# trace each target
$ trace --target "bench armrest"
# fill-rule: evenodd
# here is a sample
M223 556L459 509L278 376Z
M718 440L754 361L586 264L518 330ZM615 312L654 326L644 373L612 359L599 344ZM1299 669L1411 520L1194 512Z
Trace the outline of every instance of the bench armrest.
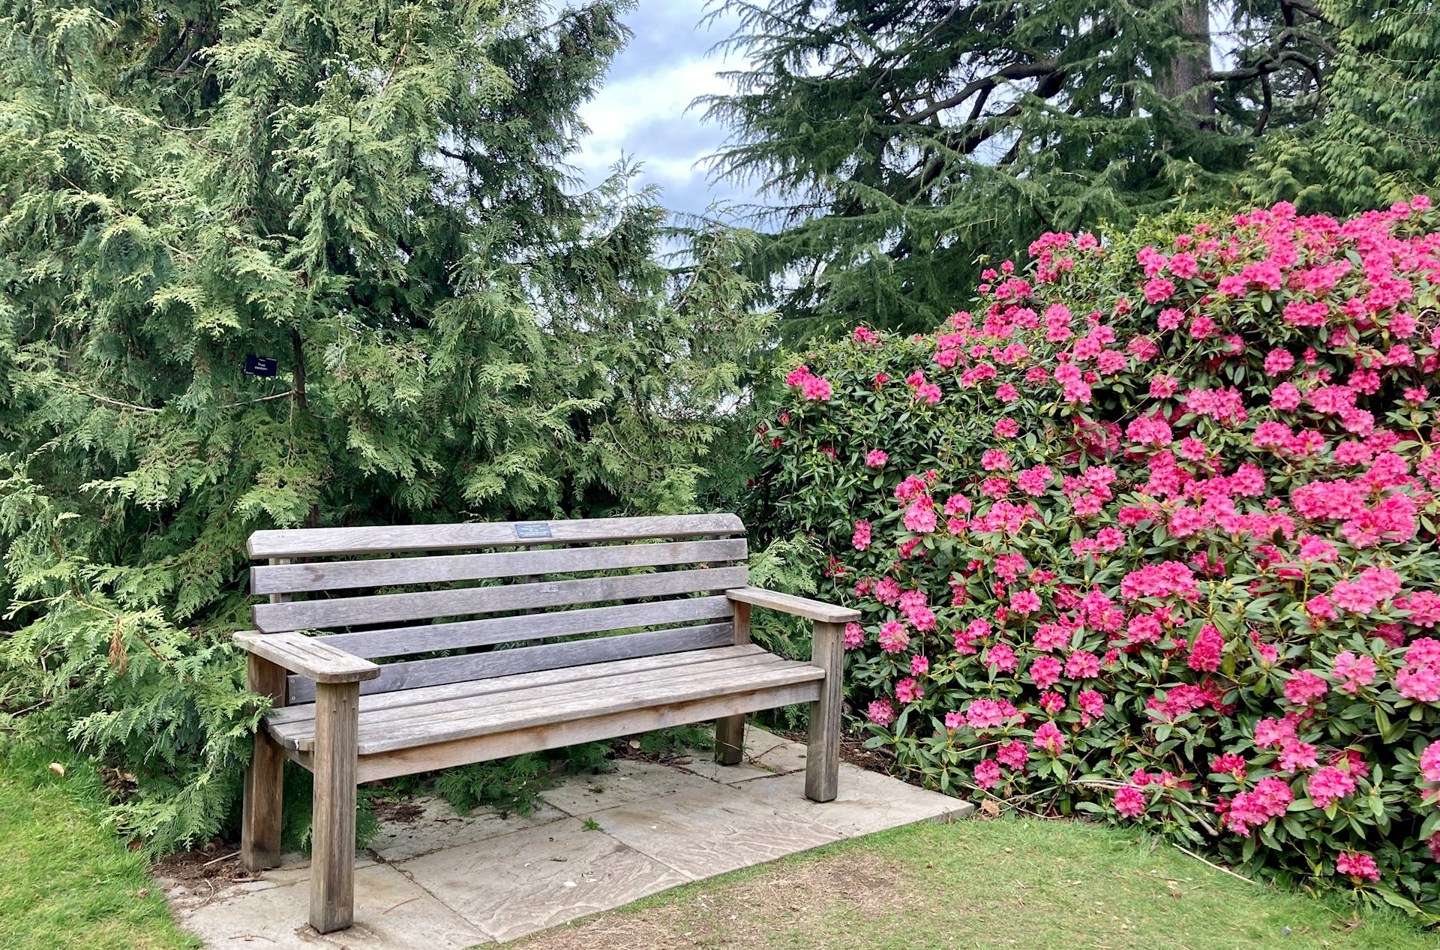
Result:
M262 634L252 630L235 634L234 641L240 648L318 683L348 683L374 679L380 675L381 670L378 665L327 644L320 639L295 632Z
M728 589L725 594L729 600L762 607L824 623L838 624L858 621L861 615L858 610L834 605L798 596L751 587Z

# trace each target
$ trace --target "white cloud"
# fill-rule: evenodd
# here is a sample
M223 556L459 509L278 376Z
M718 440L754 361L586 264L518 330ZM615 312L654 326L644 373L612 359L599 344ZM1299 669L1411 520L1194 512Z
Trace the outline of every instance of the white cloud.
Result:
M592 132L583 142L577 164L587 170L605 168L619 158L622 151L638 145L630 137L637 130L662 124L673 125L678 133L686 126L701 126L700 109L686 111L697 96L729 91L729 84L716 73L723 67L717 59L706 58L667 64L648 75L632 77L604 85L597 96L582 107L580 116Z

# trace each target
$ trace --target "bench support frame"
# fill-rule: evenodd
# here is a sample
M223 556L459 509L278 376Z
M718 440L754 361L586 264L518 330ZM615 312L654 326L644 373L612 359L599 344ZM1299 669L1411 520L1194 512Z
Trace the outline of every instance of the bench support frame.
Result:
M245 774L241 834L241 859L247 870L256 871L277 867L281 864L281 844L284 754L280 746L263 727L256 731L252 758ZM247 656L247 690L270 697L274 706L285 706L286 671L281 667L253 653Z
M744 758L745 716L751 711L808 702L810 718L804 792L814 802L832 802L838 794L844 624L861 620L857 610L747 586L744 566L731 566L745 557L745 540L686 540L744 533L734 514L546 522L545 543L600 543L594 553L577 547L513 552L514 564L498 554L430 556L405 560L309 563L304 572L286 569L294 559L495 547L528 545L534 522L261 531L251 536L248 553L270 565L253 569L256 593L269 595L269 604L254 607L257 631L238 633L234 642L247 652L247 688L278 708L314 697L313 710L298 708L261 726L245 778L241 839L241 861L254 872L280 866L284 767L287 756L314 774L309 923L319 934L345 930L354 922L357 783L693 722L716 721L715 759L728 766ZM733 617L733 639L719 623L628 635L649 652L616 654L614 639L595 638L603 652L567 643L511 650L515 669L489 675L529 675L557 667L533 651L565 649L567 666L594 666L711 647L726 650L722 674L653 693L644 703L622 702L618 687L590 704L572 703L512 720L373 739L360 756L360 683L382 677L382 667L368 659L401 655L377 639L405 631L373 630L342 632L339 646L304 631L495 612L706 593L717 597L655 602L655 610L630 620L648 628ZM750 645L753 606L810 619L814 623L810 667L773 656ZM406 584L499 577L518 580L498 587L330 598L291 604L291 593L366 588L380 576ZM544 574L689 563L696 556L696 569L548 582ZM428 682L400 682L410 665L393 664L389 679L365 687L366 693L467 681L454 668L441 671ZM477 628L487 620L421 626L427 632L464 638L461 648L497 642ZM573 612L575 633L604 632L594 618L621 609L589 607ZM282 729L286 721L313 723L313 732L297 736ZM670 539L631 549L608 542ZM376 641L352 652L342 648L363 635ZM754 656L777 665L762 671ZM539 630L522 639L544 639Z
M820 698L810 704L809 713L805 793L810 800L821 803L833 801L838 794L839 757L841 730L843 647L844 624L816 621L812 627L812 664L825 670L826 675L820 686Z
M359 715L359 682L317 684L315 747L313 757L312 862L309 921L316 931L325 933L347 928L353 923L357 766Z
M741 762L743 755L745 720L745 713L716 719L714 753L716 762L722 765L735 765ZM750 643L750 604L734 603L734 644L741 645Z

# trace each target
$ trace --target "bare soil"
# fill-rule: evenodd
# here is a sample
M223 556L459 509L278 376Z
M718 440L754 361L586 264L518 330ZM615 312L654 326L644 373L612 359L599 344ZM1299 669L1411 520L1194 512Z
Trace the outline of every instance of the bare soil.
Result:
M244 867L239 858L239 851L217 838L211 841L201 850L172 853L155 863L153 873L157 878L178 883L192 891L203 882L216 889L233 884L256 880L257 876Z
M638 912L603 914L515 943L516 950L633 950L637 948L688 950L766 946L769 937L780 931L807 933L814 950L838 950L852 946L848 933L830 933L827 922L838 904L869 917L903 913L918 896L902 892L900 868L876 861L873 855L839 855L817 862L768 868L763 874L732 884L722 891L693 892Z

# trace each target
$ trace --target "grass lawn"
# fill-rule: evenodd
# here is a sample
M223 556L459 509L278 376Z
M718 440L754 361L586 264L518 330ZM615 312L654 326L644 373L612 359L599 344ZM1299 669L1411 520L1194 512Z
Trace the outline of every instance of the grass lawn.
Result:
M998 820L919 825L835 846L689 886L519 942L516 950L619 950L623 948L765 948L769 950L971 948L1227 950L1231 948L1347 948L1351 950L1432 950L1440 946L1440 934L1424 932L1398 913L1357 910L1341 900L1321 899L1245 882L1215 870L1162 843L1151 851L1149 838L1129 831L1069 822Z
M100 825L97 811L65 786L68 781L49 772L45 762L5 751L0 744L0 946L5 950L88 950L153 950L200 947L199 941L184 934L174 925L160 889L149 879L146 860L128 850Z

